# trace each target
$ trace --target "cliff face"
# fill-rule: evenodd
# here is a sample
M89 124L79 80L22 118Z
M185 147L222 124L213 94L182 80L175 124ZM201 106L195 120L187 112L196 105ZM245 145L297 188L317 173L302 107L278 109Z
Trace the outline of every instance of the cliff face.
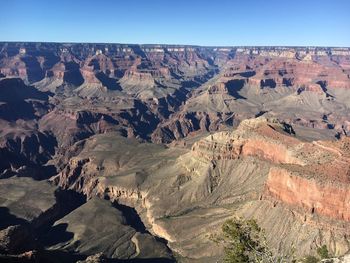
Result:
M276 120L261 117L243 121L236 130L216 133L195 141L192 146L165 148L140 144L135 141L131 143L115 134L105 134L86 139L83 148L53 180L63 187L84 193L89 197L100 196L135 208L145 225L151 232L168 240L170 248L185 257L193 259L214 258L221 252L212 248L212 244L205 237L209 232L213 234L222 222L234 214L250 218L254 216L265 229L272 246L279 246L275 236L280 236L285 242L283 246L297 245L300 255L320 244L326 244L335 253L340 254L348 250L347 239L349 214L347 185L349 181L348 174L349 169L348 158L349 141L345 138L336 142L320 141L308 142L299 139L292 126Z
M275 168L271 168L268 177L266 185L266 193L271 196L288 204L301 207L310 212L310 213L314 213L327 216L332 218L346 221L350 221L349 204L350 193L347 184L342 184L335 182L320 183L315 179L306 179L301 176L295 175L287 169Z
M112 124L114 130L120 130L129 137L138 137L158 143L167 143L184 138L192 134L222 130L228 126L237 125L244 119L262 115L279 118L294 124L325 130L332 135L345 135L350 131L346 122L350 82L348 65L349 49L329 48L245 47L228 47L224 48L212 47L157 45L87 44L30 43L0 43L0 73L3 78L18 78L40 90L52 92L52 104L59 107L59 114L64 114L68 111L78 111L83 110L101 114L119 121ZM0 104L0 117L9 118L11 111L18 111L13 106ZM99 129L91 128L89 132L84 128L75 130L87 136L98 133ZM22 117L24 112L32 115L30 107L27 102L23 102ZM72 135L72 143L85 136ZM62 123L71 120L61 118ZM42 106L36 103L36 107Z
M196 156L203 160L214 162L217 166L221 162L251 158L260 160L267 164L269 168L264 181L260 197L261 203L250 202L244 205L238 213L251 217L256 217L263 227L270 230L268 236L274 240L273 236L283 236L285 244L296 242L280 228L272 225L274 220L279 220L278 213L284 214L282 207L287 208L292 214L285 216L295 218L301 224L306 224L315 228L322 229L323 237L314 237L314 242L327 243L337 254L348 249L345 240L340 239L331 245L332 235L343 235L340 233L348 233L349 212L349 191L348 187L350 175L349 152L350 141L347 137L337 141L318 141L308 142L299 140L292 127L284 124L262 118L251 120L246 120L242 122L236 131L216 133L195 143L192 148L192 155ZM272 203L274 208L267 208L265 201ZM271 210L274 216L267 215L265 209ZM299 223L293 222L290 227L295 228ZM299 238L305 238L300 235Z
M131 219L126 216L126 221L134 222L135 213L145 226L138 232L129 228L126 252L127 257L134 253L141 257L148 251L141 247L154 237L142 232L148 231L167 240L172 251L187 260L218 262L221 252L206 236L216 231L225 220L235 215L256 218L267 231L269 241L275 249L279 247L278 235L286 242L281 247L296 245L301 255L321 244L327 244L332 251L339 254L348 250L349 222L349 141L350 123L348 119L350 106L349 48L273 47L213 47L157 45L27 43L0 43L0 181L22 177L30 177L44 181L50 177L50 181L63 189L80 193L90 199L96 196L110 201L133 214ZM83 234L85 240L80 250L89 253L89 232L80 231L80 220L87 214L86 207L74 214L74 224L70 229L77 235L69 241L72 249L80 240L78 235ZM2 234L5 240L12 233L15 238L18 230L15 226ZM162 250L166 248L153 240L152 244ZM93 216L83 224L96 223ZM97 212L102 204L92 203ZM70 224L68 216L62 224ZM65 244L59 242L60 250Z
M318 158L313 162L300 167L298 166L284 166L271 168L268 177L266 185L266 194L289 204L298 206L317 214L340 220L349 221L349 196L348 185L350 177L349 154L349 140L346 138L337 142L314 142L313 145L320 149L323 158Z
M227 132L215 134L194 144L192 150L196 156L209 160L231 160L249 156L270 162L271 167L267 179L265 189L265 194L288 204L300 207L314 213L349 222L349 197L348 184L350 180L349 147L350 140L345 138L337 142L325 142L319 141L311 142L304 142L290 136L291 128L274 122L269 123L263 118L253 120L245 120L234 133Z
M209 160L218 160L222 159L226 160L235 159L246 156L250 156L254 157L275 163L279 163L302 164L302 160L298 159L295 155L292 150L297 145L298 140L289 136L288 132L293 132L290 127L281 125L277 122L267 125L267 120L264 118L260 118L253 120L246 120L242 121L239 127L234 133L228 132L217 133L207 138L195 143L192 148L194 154L205 158Z

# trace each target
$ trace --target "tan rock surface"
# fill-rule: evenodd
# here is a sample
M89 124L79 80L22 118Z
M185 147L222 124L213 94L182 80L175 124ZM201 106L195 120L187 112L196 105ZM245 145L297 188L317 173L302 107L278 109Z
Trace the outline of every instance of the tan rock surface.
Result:
M269 242L277 249L283 249L293 244L298 247L298 254L307 253L321 244L327 244L334 253L341 254L348 250L347 239L342 233L348 233L346 190L342 188L347 173L331 172L337 167L348 166L347 162L343 163L342 158L347 158L347 140L336 142L309 142L298 140L298 134L293 134L293 128L287 124L261 118L243 121L236 131L216 133L194 143L191 149L179 148L146 147L135 142L126 146L124 142L111 134L96 136L86 141L85 148L55 180L63 186L92 195L99 195L135 207L145 225L152 233L168 240L169 247L186 261L200 261L206 258L215 261L222 252L219 247L215 247L209 238L210 234L217 233L225 220L235 215L256 218L267 231ZM279 248L279 241L273 238L277 235L284 239L285 243ZM110 155L103 154L108 147ZM328 164L335 168L326 169ZM284 176L281 169L287 171ZM288 172L293 171L292 177Z

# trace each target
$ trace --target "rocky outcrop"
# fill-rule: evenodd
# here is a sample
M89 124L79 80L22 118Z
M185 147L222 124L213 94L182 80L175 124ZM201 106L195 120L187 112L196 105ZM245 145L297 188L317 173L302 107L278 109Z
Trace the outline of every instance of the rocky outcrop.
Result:
M28 120L33 119L39 118L47 112L51 107L47 101L50 94L41 92L37 90L31 86L26 86L21 79L13 78L15 79L6 79L0 80L0 118L7 121L14 121L20 119Z
M43 181L41 182L36 182L30 178L9 178L9 179L0 179L0 208L1 212L0 219L0 253L14 254L33 249L36 245L34 230L46 224L52 220L58 212L59 208L56 203L55 192L56 188Z
M30 176L37 179L46 177L50 175L49 169L43 169L42 165L46 164L52 157L55 153L55 148L57 145L55 138L49 133L43 133L37 130L24 132L15 134L11 133L12 129L8 129L6 134L1 134L4 136L0 141L0 178L6 178L14 175L23 176ZM22 126L18 126L17 129Z
M89 197L97 196L134 207L145 226L150 232L167 240L170 248L185 257L199 260L204 257L215 258L218 252L205 237L208 231L214 231L225 219L235 214L247 217L255 217L267 231L269 242L277 247L280 243L275 241L275 235L283 236L286 248L293 243L300 248L300 255L321 244L327 244L334 253L340 254L347 250L346 241L340 233L347 233L347 202L344 198L346 191L348 165L346 161L348 144L346 139L336 142L308 142L300 140L296 131L289 124L260 117L256 119L242 121L235 131L216 133L196 141L190 148L155 148L132 141L127 145L126 140L111 134L98 135L86 140L83 150L78 153L54 180L63 187L84 193ZM307 229L307 234L301 234L301 229ZM287 177L282 176L282 171L286 171ZM108 148L108 156L102 152Z
M194 132L202 131L213 131L217 130L220 125L221 116L218 114L202 112L191 112L183 115L179 114L170 121L160 125L155 130L152 135L152 141L158 143L169 143L172 141L181 139L186 137L190 134Z
M87 111L58 110L54 110L49 113L42 118L39 123L41 129L44 130L49 131L54 134L58 141L60 147L66 147L71 145L75 142L86 138L94 134L102 133L119 129L118 125L118 121L114 119L110 116L102 113Z
M241 120L264 114L272 117L276 116L293 123L329 130L335 135L343 135L348 131L342 127L347 114L347 95L349 84L347 69L347 49L325 48L288 48L282 47L260 48L239 48L233 47L219 48L158 45L152 46L97 44L2 43L0 69L4 78L19 77L41 90L54 92L56 99L49 99L55 106L60 105L59 114L77 108L73 111L85 110L92 112L98 111L120 121L115 115L119 115L123 120L120 128L125 135L165 143L184 138L194 133L223 130L228 126L237 125ZM11 121L19 117L38 118L47 113L48 105L37 100L29 102L26 98L18 108L8 103L0 105L0 116ZM82 136L71 136L80 139L90 134L95 134L95 127L81 130ZM334 120L324 120L322 115L337 111L338 115ZM69 120L59 119L62 123ZM305 118L306 122L298 120ZM66 128L70 124L63 124Z
M289 244L296 244L301 254L322 243L327 243L333 252L342 254L348 247L348 223L347 186L349 182L349 160L347 136L350 132L349 115L349 48L259 47L211 47L160 45L23 43L0 43L0 181L33 177L39 185L52 175L51 182L66 190L78 192L90 199L96 196L134 208L144 225L143 231L139 229L125 241L128 246L122 256L129 257L145 255L150 251L147 247L141 248L148 242L158 244L151 235L165 238L174 252L187 259L212 262L218 261L220 252L208 239L207 234L219 229L223 221L235 214L255 218L272 234L268 237L274 248L280 245L272 237L279 236ZM34 221L23 219L32 225L47 221L45 217L57 221L55 208L40 210ZM88 239L76 252L88 255L99 253L98 249L89 250ZM80 243L78 226L77 236L69 239L71 249L75 249ZM12 187L5 187L9 197L25 191ZM26 216L39 211L32 207L26 209ZM121 255L123 249L115 246L116 255ZM43 192L32 187L30 181L27 186L34 192ZM35 196L25 195L31 200L37 200ZM126 217L126 221L134 222L134 218ZM337 137L337 142L325 141ZM24 216L17 210L18 219ZM11 226L24 224L16 221ZM57 242L64 251L63 242ZM153 234L143 235L146 230ZM148 142L169 145L155 145Z
M296 137L291 137L289 133L293 131L291 127L272 121L272 122L260 117L254 120L244 120L235 132L217 133L195 143L192 147L193 154L208 161L223 160L231 160L249 156L270 162L272 165L266 183L266 195L276 198L288 204L304 208L308 211L340 220L349 221L348 192L347 185L349 181L350 166L349 161L349 140L345 138L337 143L325 142L318 142L308 143L300 141Z
M314 142L308 149L314 148L319 149L321 154L316 160L303 166L284 166L271 168L269 174L266 184L266 194L291 205L302 207L310 212L326 216L335 219L349 221L348 206L348 201L349 197L348 188L350 168L349 161L349 140L345 138L335 143L333 142Z
M315 179L306 178L297 174L295 175L291 170L280 168L271 168L268 177L266 184L266 190L267 194L288 204L301 207L312 214L314 213L327 216L332 218L346 221L350 221L349 204L350 193L347 184L342 184L335 182L328 183L326 182L322 183Z
M47 249L52 250L61 248L73 250L77 253L84 255L91 255L96 254L102 251L103 256L111 259L129 259L133 258L140 259L154 259L158 258L171 259L172 255L166 245L156 239L148 233L137 232L127 221L123 213L116 208L108 201L97 198L93 198L86 203L58 221L53 225L52 232L56 234L62 229L68 233L72 233L71 237L63 242L56 242ZM50 236L50 231L46 234ZM103 224L100 223L102 220Z
M50 93L37 91L34 87L25 85L21 79L12 78L0 80L0 121L1 125L0 134L0 177L8 177L17 174L32 174L33 177L39 178L45 175L39 171L43 170L41 166L45 164L55 154L56 140L50 132L40 130L37 126L37 121L44 115L51 110L53 106L48 102Z
M5 228L7 229L0 230L0 253L14 253L19 252L21 248L25 247L27 242L33 242L32 237L30 231L27 226L23 225L15 225Z
M193 154L208 160L231 160L246 156L251 156L275 163L303 164L303 161L293 154L293 148L296 147L298 140L289 136L293 131L291 127L286 124L281 124L275 120L268 121L267 119L261 117L257 119L242 121L239 127L234 133L228 132L217 133L195 143L192 147Z

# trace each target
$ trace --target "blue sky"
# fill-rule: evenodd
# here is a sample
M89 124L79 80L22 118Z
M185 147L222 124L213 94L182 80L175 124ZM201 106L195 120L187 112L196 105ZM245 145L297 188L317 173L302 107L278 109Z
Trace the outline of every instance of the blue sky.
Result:
M235 1L231 0L173 0L129 0L125 1L111 0L101 0L97 1L81 0L0 0L0 41L39 41L62 42L76 42L147 43L180 44L211 45L221 46L248 45L332 46L350 46L350 0L344 0L250 0Z

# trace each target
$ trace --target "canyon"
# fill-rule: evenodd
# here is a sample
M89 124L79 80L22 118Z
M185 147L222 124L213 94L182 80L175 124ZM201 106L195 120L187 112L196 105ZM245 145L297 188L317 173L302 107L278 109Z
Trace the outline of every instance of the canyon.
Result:
M294 245L298 258L313 252L319 247L326 244L333 256L343 256L349 252L350 218L350 119L350 48L322 47L205 47L201 46L63 43L0 42L0 210L0 259L48 262L77 262L102 257L109 262L215 262L222 260L223 249L212 240L211 236L219 235L223 222L233 217L254 218L266 232L267 241L275 253L283 253Z

